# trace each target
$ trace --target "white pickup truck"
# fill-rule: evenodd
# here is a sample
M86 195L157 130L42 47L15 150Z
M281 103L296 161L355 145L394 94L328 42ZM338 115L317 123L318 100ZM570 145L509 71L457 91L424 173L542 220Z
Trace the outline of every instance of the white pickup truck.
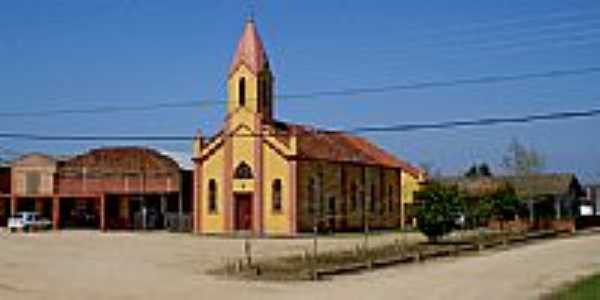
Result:
M52 227L52 222L46 219L40 217L39 213L33 212L20 212L8 219L8 228L11 232L20 231L24 231L41 230L48 229Z

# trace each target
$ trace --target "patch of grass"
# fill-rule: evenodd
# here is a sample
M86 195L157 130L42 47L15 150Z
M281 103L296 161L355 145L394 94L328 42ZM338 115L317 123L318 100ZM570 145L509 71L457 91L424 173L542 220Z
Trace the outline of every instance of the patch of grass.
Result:
M309 280L314 279L315 274L338 274L352 270L352 272L373 268L374 265L381 267L393 264L420 261L432 258L457 255L461 252L471 251L496 246L503 243L507 238L515 236L508 233L481 231L459 236L447 237L435 243L420 242L413 242L403 243L396 239L394 243L371 246L367 248L362 245L357 245L354 249L327 251L319 251L315 258L309 251L301 254L255 260L249 264L240 259L228 261L222 266L209 272L214 275L222 275L251 280L286 281ZM480 244L486 246L481 248Z
M596 299L600 299L600 273L595 275L587 278L585 278L563 288L552 294L547 297L547 299L556 300L580 300Z

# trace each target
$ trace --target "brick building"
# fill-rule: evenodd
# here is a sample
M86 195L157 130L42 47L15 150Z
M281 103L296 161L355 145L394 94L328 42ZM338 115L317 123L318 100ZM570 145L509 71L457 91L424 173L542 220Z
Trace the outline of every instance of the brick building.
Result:
M74 157L65 159L57 159L46 155L34 154L23 156L12 163L12 190L10 194L12 215L18 211L35 211L53 221L54 228L95 228L103 230L112 229L159 229L168 226L169 221L181 220L172 216L188 216L191 205L191 171L182 170L174 160L152 149L133 147L117 147L96 149Z
M57 193L55 180L57 172L57 167L60 161L56 158L46 155L38 153L23 155L11 163L11 189L10 196L11 202L10 206L12 215L20 211L35 211L39 213L44 217L51 218L52 214L52 203L53 199Z

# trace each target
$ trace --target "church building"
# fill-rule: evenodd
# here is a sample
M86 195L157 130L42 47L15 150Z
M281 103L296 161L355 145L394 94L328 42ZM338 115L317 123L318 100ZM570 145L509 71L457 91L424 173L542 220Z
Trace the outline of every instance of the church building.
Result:
M409 222L405 214L406 208L412 201L412 194L418 187L423 175L422 171L397 158L361 137L280 121L274 115L274 76L271 70L265 48L260 38L254 21L250 20L246 24L229 70L227 111L221 131L212 137L196 136L193 147L194 175L194 232L204 234L225 234L239 232L251 232L256 235L278 235L291 236L317 229L321 232L361 231L366 227L373 229L398 228Z

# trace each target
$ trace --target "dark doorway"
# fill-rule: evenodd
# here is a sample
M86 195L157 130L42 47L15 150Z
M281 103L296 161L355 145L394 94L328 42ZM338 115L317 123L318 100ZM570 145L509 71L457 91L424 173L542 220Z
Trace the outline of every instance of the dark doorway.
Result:
M98 200L94 198L63 198L60 203L60 228L77 229L95 229L99 228L99 209Z
M164 228L164 210L163 205L166 206L166 198L164 204L161 203L161 197L157 195L144 195L131 198L134 200L130 202L131 211L133 214L133 230L155 230Z
M119 196L113 195L106 195L105 206L106 222L108 230L122 230L131 229L132 226L131 217L128 213L126 216L122 216L121 213L122 200Z
M35 199L31 198L21 198L17 199L16 211L17 213L22 212L35 212L36 210L36 203Z
M10 215L10 198L0 198L0 227L8 226L7 225L7 221Z
M235 231L248 231L252 229L252 194L235 194Z

